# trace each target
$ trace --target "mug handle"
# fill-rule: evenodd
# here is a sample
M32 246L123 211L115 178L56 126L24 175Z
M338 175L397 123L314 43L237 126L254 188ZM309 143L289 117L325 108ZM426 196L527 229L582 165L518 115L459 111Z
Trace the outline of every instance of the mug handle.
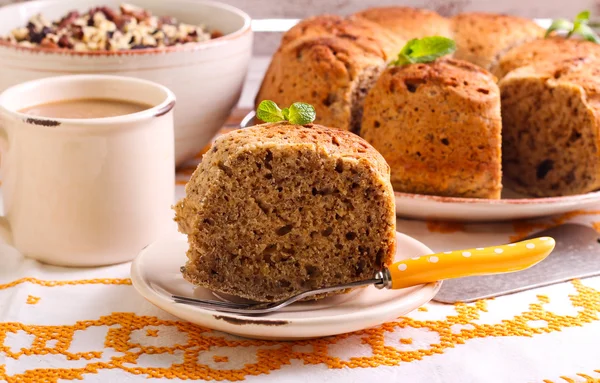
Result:
M8 219L4 216L0 215L0 243L3 242L8 244L12 244L12 231ZM7 130L4 127L2 119L0 119L0 167L2 164L2 155L4 155L8 149L9 142Z

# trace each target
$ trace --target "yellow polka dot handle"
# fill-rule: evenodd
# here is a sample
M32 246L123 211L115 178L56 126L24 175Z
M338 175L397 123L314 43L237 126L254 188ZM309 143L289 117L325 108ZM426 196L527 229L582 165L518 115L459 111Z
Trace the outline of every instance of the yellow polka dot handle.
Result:
M499 246L445 252L407 259L395 263L389 267L392 290L441 280L464 277L504 273L518 271L531 267L546 258L555 247L555 239L548 237L542 237L511 244Z

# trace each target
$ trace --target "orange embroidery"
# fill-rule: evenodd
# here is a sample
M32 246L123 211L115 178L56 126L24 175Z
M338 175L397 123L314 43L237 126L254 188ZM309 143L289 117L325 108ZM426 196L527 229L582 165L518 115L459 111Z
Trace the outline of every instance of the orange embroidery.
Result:
M150 329L149 328L146 332L146 335L152 337L158 337L158 330Z
M33 295L28 295L28 297L26 301L27 304L33 305L39 302L40 298L39 297L31 296Z
M544 303L546 304L550 302L550 300L547 296L543 295L537 295L538 300L542 303Z
M213 360L217 363L222 363L229 362L229 358L226 356L213 356Z
M36 278L30 277L26 277L11 282L6 284L0 284L0 290L11 288L23 283L30 283L47 287L61 286L70 285L93 284L118 285L131 285L131 281L129 278L123 279L107 279L109 278L101 279L75 280L61 281L53 281L41 280Z
M412 344L413 342L412 338L401 338L400 341L400 343L405 344Z
M575 217L583 215L600 215L600 210L588 211L582 211L581 210L567 213L557 216L548 221L541 222L537 221L513 221L513 227L516 234L510 237L510 242L518 241L526 237L535 231L543 230L558 226Z
M428 311L427 307L423 306L422 306L418 308L418 311L423 312L428 312Z
M465 229L464 224L457 222L435 221L426 221L427 227L430 232L445 233L454 233L460 231L464 231Z
M60 380L78 380L104 369L116 369L150 378L163 379L239 381L251 376L267 374L295 361L305 364L323 365L329 368L360 368L397 365L443 353L447 350L472 339L519 336L526 337L555 332L600 320L600 291L587 286L577 279L571 282L576 291L569 298L577 314L561 315L543 310L549 298L541 295L522 313L493 324L482 324L478 322L482 313L487 312L487 301L479 301L472 304L461 303L454 305L454 314L439 320L420 320L404 317L378 327L347 334L318 339L287 342L242 339L215 332L183 321L161 319L151 316L139 316L132 313L115 313L92 320L78 321L71 325L55 326L32 325L12 322L0 323L0 353L7 358L19 359L23 355L42 357L48 354L64 355L67 361L76 360L85 362L82 368L38 368L8 375L4 366L0 366L0 380L10 383L39 382L56 383ZM104 358L102 350L70 351L71 345L82 331L97 331L99 327L106 328L104 348L110 350L110 358ZM332 346L351 339L357 339L372 350L370 355L342 359L331 353ZM401 338L402 329L421 329L436 333L439 339L434 343L415 349L404 347L409 338ZM14 350L5 345L7 333L23 332L34 338L31 347ZM164 346L158 346L155 338L145 341L141 335L160 326L168 328ZM152 356L161 354L171 357L179 355L179 359L167 367L157 366L145 367ZM529 326L530 321L545 321L547 326ZM137 363L140 357L146 358L143 364ZM461 332L452 331L460 324ZM53 287L52 281L44 281ZM125 281L108 279L103 281Z

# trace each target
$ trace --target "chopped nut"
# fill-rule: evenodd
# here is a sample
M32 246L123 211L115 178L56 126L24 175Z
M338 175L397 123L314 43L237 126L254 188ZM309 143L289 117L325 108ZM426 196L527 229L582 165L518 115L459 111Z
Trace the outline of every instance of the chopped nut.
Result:
M105 19L96 24L96 26L99 31L113 31L117 29L115 23L112 22L106 19Z
M73 43L70 41L68 36L67 35L63 35L59 38L58 42L58 46L62 48L69 48L69 49L73 48Z
M82 41L84 42L88 42L92 41L94 36L97 34L97 29L93 27L88 26L84 26L82 30L83 30L83 34Z
M45 19L43 15L39 14L37 14L30 19L29 22L34 25L35 29L40 30L44 28L45 27L49 27L51 24Z
M157 45L157 41L154 37L150 36L143 36L142 41L142 45L148 46L149 47L153 47Z
M94 26L98 27L101 23L107 20L105 14L99 11L96 11L91 17L93 21L93 26Z
M137 27L138 22L136 21L138 20L133 17L129 16L122 29L123 31L128 32L135 30Z
M175 38L178 30L176 26L172 25L163 25L163 27L162 28L166 36L167 36L170 38Z
M148 10L129 4L122 4L118 11L105 6L94 7L82 14L76 11L71 11L59 19L51 23L40 14L33 16L25 27L13 29L8 35L0 38L0 40L25 47L33 47L40 46L51 49L70 49L78 51L143 49L161 47L166 47L188 43L203 41L222 36L219 31L207 32L204 26L179 23L174 17L166 16L153 16Z
M11 34L17 41L21 41L27 39L29 36L29 31L27 28L21 27L22 28L17 28L12 30Z
M34 29L28 27L29 31L29 38L30 42L40 44L42 41L51 30L47 27L42 27L42 28L39 32Z
M57 43L59 37L56 35L52 33L48 33L45 38L46 39L48 39L55 43Z
M119 17L118 13L112 9L108 7L104 6L99 8L100 12L102 12L106 18L107 19L113 22L115 22Z
M125 15L129 15L132 16L139 21L143 20L151 16L150 12L139 7L134 6L130 4L122 4L120 7L121 12Z
M47 37L41 41L40 46L46 48L51 48L53 49L58 48L58 45L51 39Z
M77 26L81 27L88 26L88 23L89 17L87 16L76 19L73 23L76 27Z
M79 18L80 14L76 11L70 11L66 16L61 19L58 25L58 28L61 29L66 27L70 25L75 22L75 20Z
M75 25L73 26L72 26L70 31L71 35L74 39L81 40L82 40L84 35L83 33L83 29L81 26Z

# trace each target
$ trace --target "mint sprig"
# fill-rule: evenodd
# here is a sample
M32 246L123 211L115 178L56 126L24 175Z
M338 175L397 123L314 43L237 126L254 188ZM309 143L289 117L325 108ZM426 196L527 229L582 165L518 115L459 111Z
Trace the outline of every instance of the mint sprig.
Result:
M265 122L276 122L280 121L285 120L283 113L276 103L270 100L263 100L259 105L257 109L257 117L261 120Z
M589 26L590 12L586 10L576 15L575 19L571 21L562 18L554 20L546 32L545 37L550 36L553 32L558 31L566 32L566 38L569 38L574 35L578 35L584 38L585 40L600 44L600 38L593 29Z
M312 123L316 117L316 112L313 106L309 104L300 102L295 102L288 108L280 109L276 103L270 100L262 100L258 107L256 114L259 119L265 122L273 122L288 121L293 124L302 125Z
M390 65L395 66L401 66L416 63L424 63L431 62L440 57L453 53L456 49L456 45L454 40L440 36L431 36L418 39L411 39L400 51L396 60L391 62Z

